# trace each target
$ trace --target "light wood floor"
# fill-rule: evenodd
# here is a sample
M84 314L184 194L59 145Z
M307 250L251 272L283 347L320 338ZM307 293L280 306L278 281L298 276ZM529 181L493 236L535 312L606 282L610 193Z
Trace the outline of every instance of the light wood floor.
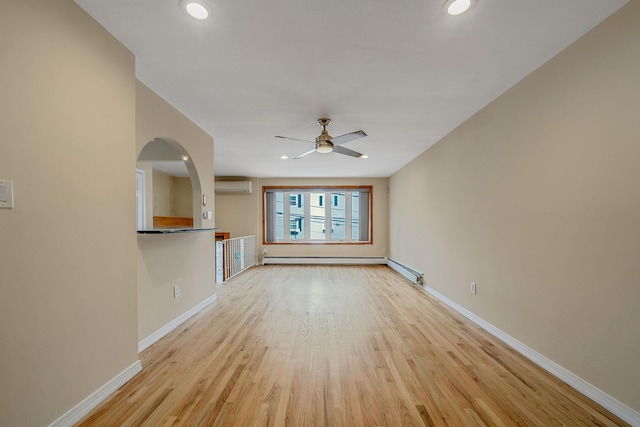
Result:
M84 419L80 426L377 426L610 426L627 424L514 352L507 346L417 288L387 267L264 266L250 269L220 287L217 301L140 355L144 370Z

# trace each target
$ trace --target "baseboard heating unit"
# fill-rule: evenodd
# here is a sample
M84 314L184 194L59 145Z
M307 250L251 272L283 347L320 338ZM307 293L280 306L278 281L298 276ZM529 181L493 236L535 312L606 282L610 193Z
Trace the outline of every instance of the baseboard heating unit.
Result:
M404 276L408 279L413 283L417 285L422 287L424 284L424 274L415 270L396 261L387 257L387 265Z
M387 264L387 259L383 257L299 257L277 256L265 256L262 261L264 265L288 264L289 265L383 265Z

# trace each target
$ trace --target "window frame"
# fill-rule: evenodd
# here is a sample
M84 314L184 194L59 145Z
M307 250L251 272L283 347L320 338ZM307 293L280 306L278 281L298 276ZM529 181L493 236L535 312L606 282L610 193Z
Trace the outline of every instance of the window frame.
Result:
M372 245L374 241L373 236L373 186L369 185L343 185L339 186L262 186L262 244L265 245L326 245ZM334 192L368 192L369 196L368 209L368 235L369 239L367 241L351 240L303 240L305 241L284 239L283 241L267 241L267 229L266 192L277 192L290 193L294 192L307 193L329 193L330 196ZM305 203L310 205L311 201L309 196L309 200L305 200ZM329 209L331 209L333 203L329 203ZM345 238L352 238L352 236L345 236ZM333 202L333 197L328 198ZM285 217L285 223L287 222Z

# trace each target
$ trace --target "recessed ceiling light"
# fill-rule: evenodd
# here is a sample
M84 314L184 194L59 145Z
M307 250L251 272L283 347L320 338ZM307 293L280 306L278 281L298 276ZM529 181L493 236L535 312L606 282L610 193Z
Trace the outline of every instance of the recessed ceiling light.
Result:
M283 154L280 158L284 160L289 158L287 157L289 156L284 155Z
M447 14L455 16L464 13L470 9L476 4L477 0L446 0L442 8Z
M206 3L202 0L180 0L179 4L182 9L188 14L192 17L199 20L205 20L209 15L209 8Z
M366 155L362 155L361 158L366 159L370 158L369 157L369 156L365 154Z

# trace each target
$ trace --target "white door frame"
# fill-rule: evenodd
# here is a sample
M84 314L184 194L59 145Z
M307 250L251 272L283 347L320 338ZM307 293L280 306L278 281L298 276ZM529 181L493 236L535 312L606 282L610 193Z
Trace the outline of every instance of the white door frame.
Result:
M141 169L136 169L136 225L138 230L142 230L146 229L145 189L145 171Z

